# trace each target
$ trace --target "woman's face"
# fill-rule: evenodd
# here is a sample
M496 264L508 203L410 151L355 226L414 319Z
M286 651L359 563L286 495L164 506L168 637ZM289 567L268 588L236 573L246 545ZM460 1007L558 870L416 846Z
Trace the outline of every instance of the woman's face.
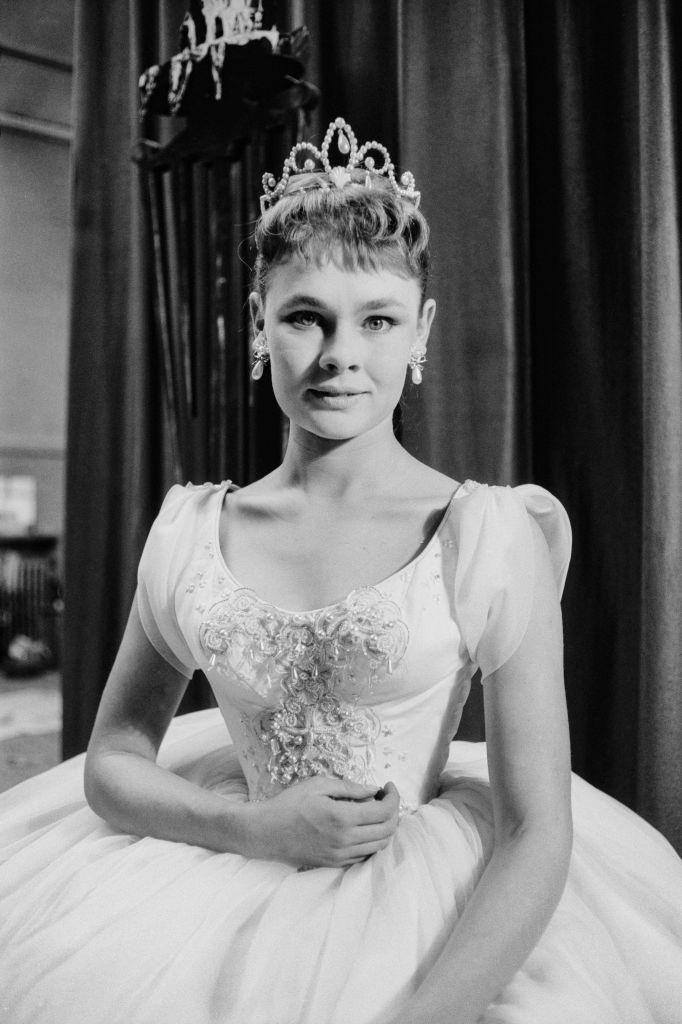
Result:
M320 265L295 257L271 269L264 304L255 293L251 298L255 327L265 332L269 348L272 383L277 402L293 424L308 432L330 440L343 440L361 435L385 422L391 429L393 411L400 398L411 349L425 349L435 309L435 300L428 300L421 306L419 282L387 270L344 269L331 260Z

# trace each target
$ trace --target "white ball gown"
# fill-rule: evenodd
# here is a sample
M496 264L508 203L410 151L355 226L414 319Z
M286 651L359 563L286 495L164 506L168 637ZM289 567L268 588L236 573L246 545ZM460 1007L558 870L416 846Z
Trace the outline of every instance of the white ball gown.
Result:
M409 565L373 587L362 587L332 606L297 614L269 604L234 578L220 555L217 526L229 483L171 488L148 539L140 566L137 601L145 631L160 654L187 675L200 666L213 686L219 708L176 719L163 744L160 763L233 801L261 800L317 772L381 785L391 778L402 796L400 825L388 847L357 866L300 871L295 866L122 833L97 818L82 798L82 755L13 789L0 798L0 1019L7 1024L361 1024L377 1024L415 990L435 961L491 854L493 827L484 745L452 742L476 666L486 675L512 655L526 629L533 592L531 515L545 532L559 589L563 585L570 549L569 521L560 503L540 487L490 487L469 482L458 489L431 541ZM575 841L568 883L550 925L522 968L481 1018L487 1024L678 1024L682 1019L682 863L661 835L626 808L574 776Z

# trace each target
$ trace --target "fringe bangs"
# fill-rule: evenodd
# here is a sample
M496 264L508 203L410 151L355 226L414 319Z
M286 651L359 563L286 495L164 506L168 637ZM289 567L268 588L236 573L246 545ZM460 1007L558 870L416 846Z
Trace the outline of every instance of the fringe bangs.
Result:
M423 299L427 282L429 259L428 243L429 227L422 213L410 202L397 195L390 186L368 188L358 182L350 183L342 189L323 190L313 180L315 187L305 188L305 183L295 192L283 196L258 222L253 236L257 255L254 271L254 286L263 296L267 289L267 274L272 267L294 256L319 265L330 259L347 269L379 270L385 269L414 278L419 282Z

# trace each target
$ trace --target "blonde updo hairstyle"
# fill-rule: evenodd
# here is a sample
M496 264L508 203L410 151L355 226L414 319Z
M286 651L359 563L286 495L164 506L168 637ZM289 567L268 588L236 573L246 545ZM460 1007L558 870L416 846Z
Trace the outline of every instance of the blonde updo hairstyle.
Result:
M425 218L413 202L399 195L388 180L378 175L372 175L371 188L366 185L366 171L357 169L351 171L351 181L341 188L330 186L328 176L322 172L300 173L290 177L283 195L258 221L254 235L256 253L253 286L264 301L267 293L268 276L273 267L296 256L319 265L329 259L348 269L376 270L385 269L417 281L424 302L429 266L429 229Z

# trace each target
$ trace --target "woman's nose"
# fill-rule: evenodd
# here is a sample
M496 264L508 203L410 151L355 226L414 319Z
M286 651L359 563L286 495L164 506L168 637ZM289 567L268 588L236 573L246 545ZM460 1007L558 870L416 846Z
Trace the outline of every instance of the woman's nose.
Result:
M337 371L357 368L359 364L359 340L353 325L338 323L325 336L319 364L326 369L333 369Z

